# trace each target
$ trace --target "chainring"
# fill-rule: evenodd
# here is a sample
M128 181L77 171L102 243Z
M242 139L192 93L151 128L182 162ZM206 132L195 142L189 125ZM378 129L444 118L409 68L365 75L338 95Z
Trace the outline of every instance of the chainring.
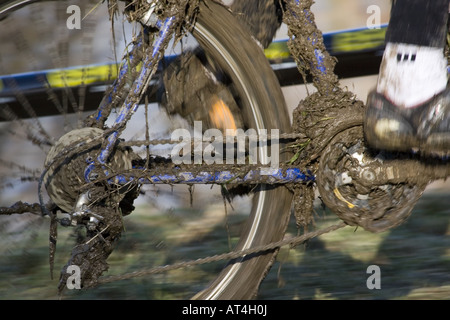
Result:
M344 131L335 136L322 153L317 176L318 186L321 197L325 204L330 209L349 225L362 227L366 230L372 232L382 232L402 224L411 214L413 208L424 192L426 185L409 181L406 177L401 181L401 168L394 168L400 166L401 162L384 157L382 152L377 154L365 147L362 127L358 126ZM397 172L400 179L388 181L379 178L393 176L392 172Z

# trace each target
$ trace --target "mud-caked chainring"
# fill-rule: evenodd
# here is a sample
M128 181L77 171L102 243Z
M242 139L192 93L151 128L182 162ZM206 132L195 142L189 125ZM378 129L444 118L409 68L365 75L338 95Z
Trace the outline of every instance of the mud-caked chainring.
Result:
M337 135L328 145L322 153L317 178L318 186L321 197L326 205L330 209L349 225L360 226L371 232L381 232L399 225L409 217L414 206L421 196L428 182L425 178L423 181L409 179L411 175L407 170L414 170L414 166L394 158L390 159L379 152L377 153L365 147L362 127L358 126L344 131Z

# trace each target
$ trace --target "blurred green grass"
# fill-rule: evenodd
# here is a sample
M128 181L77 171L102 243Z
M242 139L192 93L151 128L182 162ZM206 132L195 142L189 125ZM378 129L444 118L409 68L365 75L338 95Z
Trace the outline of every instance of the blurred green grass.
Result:
M410 219L398 228L379 234L373 234L360 229L348 227L312 240L305 245L290 249L286 247L282 248L274 265L261 286L257 299L450 299L450 198L448 193L426 193L416 206ZM9 242L3 238L0 248L0 299L186 299L198 292L223 266L224 262L209 264L143 277L109 283L90 290L67 290L61 298L56 293L60 268L66 263L73 241L70 231L60 227L55 264L54 280L50 279L48 261L48 220L30 228L30 234L21 242ZM116 249L108 260L110 267L108 274L121 274L153 266L169 264L179 260L194 259L229 251L235 240L232 235L238 230L246 216L237 213L228 215L226 225L224 216L217 218L215 223L205 222L203 213L189 208L169 214L150 213L141 209L125 218L125 232ZM381 272L381 289L369 290L366 285L369 265L379 265ZM327 226L338 221L332 213L317 207L316 228ZM298 234L293 220L288 230L289 236ZM180 217L189 216L188 222Z

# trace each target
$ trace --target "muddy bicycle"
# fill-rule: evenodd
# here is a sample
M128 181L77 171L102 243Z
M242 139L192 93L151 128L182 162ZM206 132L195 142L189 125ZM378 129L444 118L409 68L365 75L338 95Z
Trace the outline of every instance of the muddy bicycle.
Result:
M135 210L134 202L145 192L145 186L166 185L218 185L220 198L244 197L249 212L236 235L228 234L233 251L215 259L230 261L194 297L201 299L240 299L253 297L282 245L299 244L320 233L305 233L304 238L284 239L293 203L296 224L305 230L312 222L312 206L317 188L324 203L336 213L347 225L360 226L369 231L380 232L397 226L407 218L429 182L448 176L450 172L446 158L438 157L422 162L419 155L385 153L365 147L362 129L363 104L352 93L342 89L333 71L336 62L328 53L321 34L315 25L309 2L286 1L282 17L290 32L289 49L305 82L311 79L318 91L302 101L290 120L277 77L260 47L226 7L213 1L123 2L110 1L108 5L111 21L122 15L132 26L121 62L105 66L91 65L87 67L22 74L22 77L2 77L3 87L12 92L13 99L3 98L2 116L24 130L26 138L46 152L44 170L31 171L11 161L1 161L27 175L19 178L37 183L39 197L32 205L21 201L1 207L2 216L30 212L50 219L50 264L55 258L57 227L61 225L78 229L78 241L60 275L59 290L65 290L70 275L66 270L73 265L81 269L81 286L87 288L108 281L101 277L108 268L107 260L120 240L124 227L124 218ZM67 114L69 109L79 116L74 129L66 116L60 122L69 131L56 141L38 120L26 126L21 118L60 113ZM11 16L29 8L36 26L50 18L37 1L9 1L1 7L2 23L8 23ZM44 92L44 98L37 106L31 103L36 87L27 88L31 95L25 95L19 83L31 77ZM51 38L44 54L51 55L52 64L66 64L60 59L71 52L67 44L52 48ZM18 32L16 46L40 71L45 68ZM72 36L66 29L68 2L43 1L59 8L64 21L65 36ZM163 135L180 127L188 138L181 147L179 139L170 139ZM166 118L160 113L150 115L153 105L179 121L161 126ZM106 91L95 83L100 69L103 79L114 80ZM100 93L101 99L94 107L96 111L87 115L93 93ZM84 62L92 59L81 50L78 55ZM15 103L20 103L26 115L11 107ZM136 129L142 139L122 138L137 135L129 129ZM175 267L187 267L195 263L174 263ZM208 202L208 190L203 190L203 201ZM74 91L70 86L71 80L79 83ZM275 154L269 150L280 153L274 167ZM151 274L153 272L137 272L133 275ZM171 159L157 153L167 154L170 149ZM181 148L173 154L174 144ZM173 46L175 54L167 55ZM137 117L139 109L145 112ZM239 148L243 139L245 148Z

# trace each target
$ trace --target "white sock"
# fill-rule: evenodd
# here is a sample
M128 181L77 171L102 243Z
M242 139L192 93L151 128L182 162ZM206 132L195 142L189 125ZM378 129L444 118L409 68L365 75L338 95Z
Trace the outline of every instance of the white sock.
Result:
M447 61L443 53L443 49L408 44L394 43L387 43L384 54L377 85L377 91L385 96L397 106L407 108L416 106L428 100L438 93L445 89L447 82Z

